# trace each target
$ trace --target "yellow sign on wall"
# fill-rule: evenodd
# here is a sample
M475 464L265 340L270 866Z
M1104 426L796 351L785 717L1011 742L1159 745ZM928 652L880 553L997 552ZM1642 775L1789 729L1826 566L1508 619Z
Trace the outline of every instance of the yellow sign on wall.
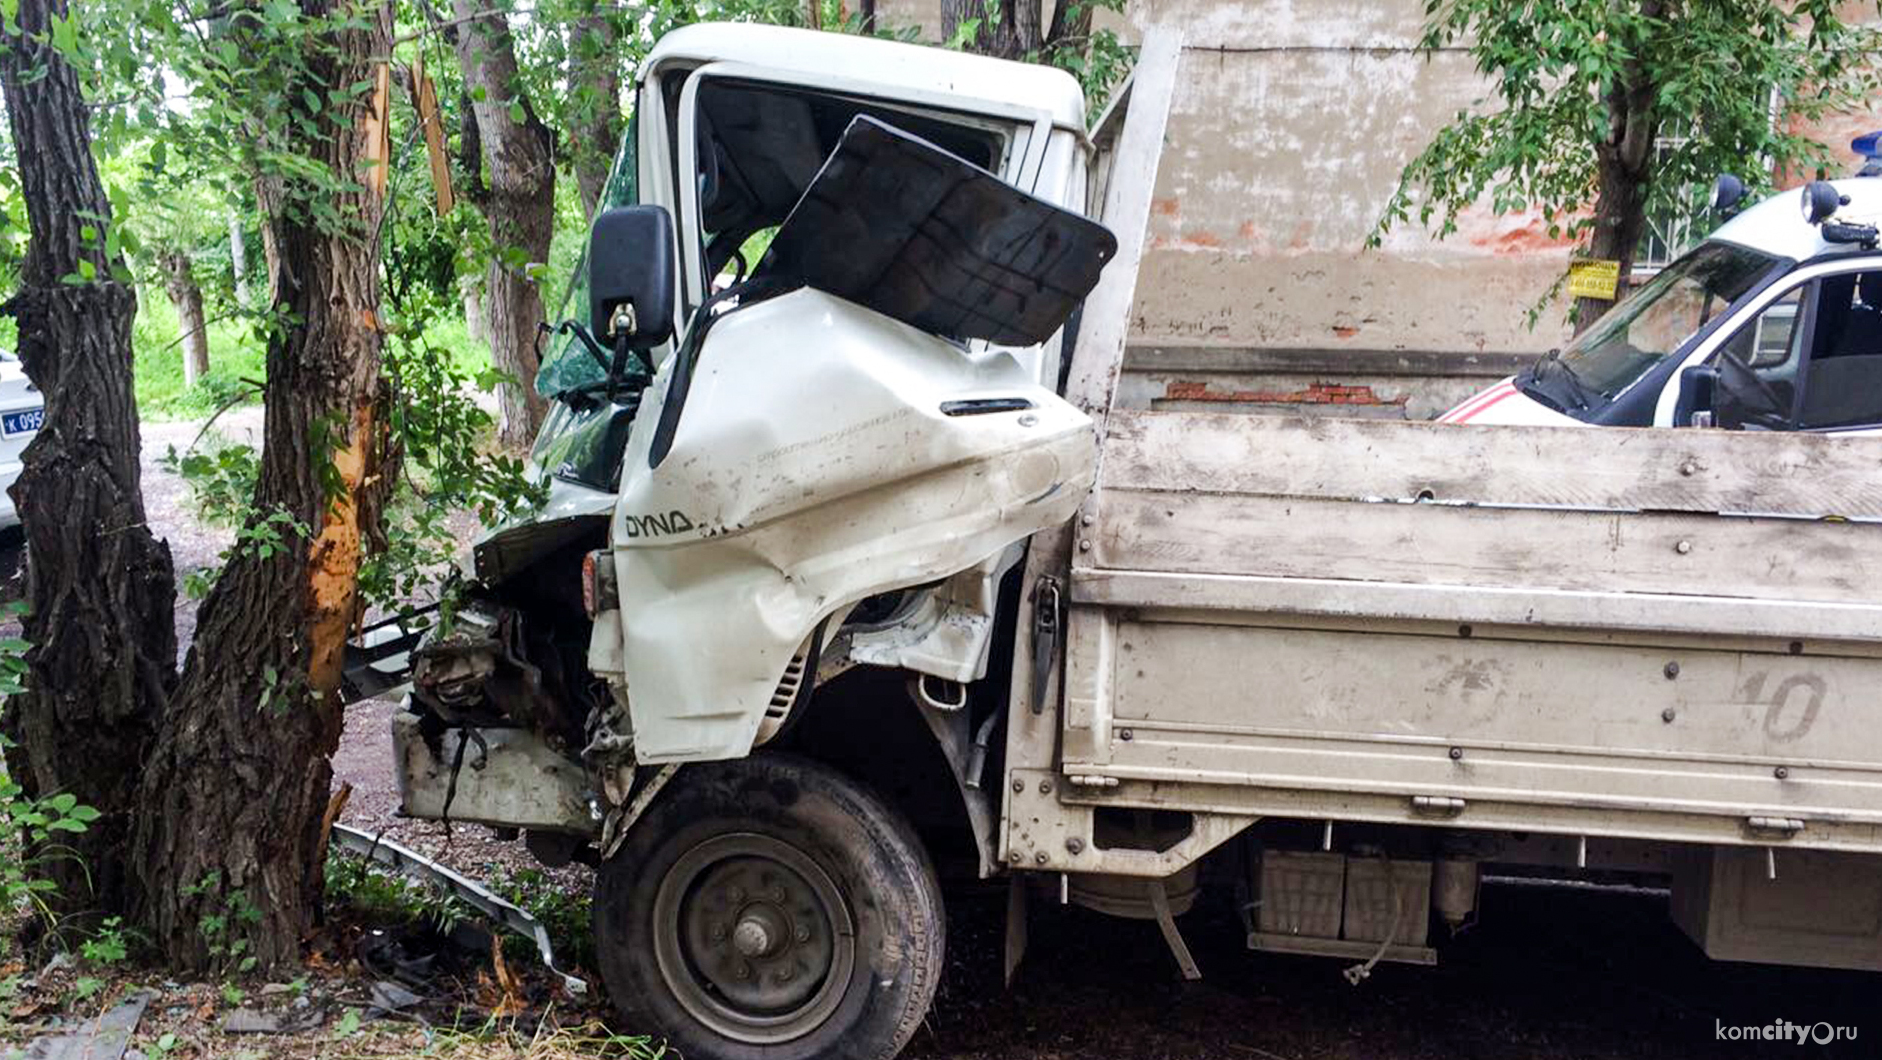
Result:
M1585 297L1606 300L1615 300L1617 293L1620 263L1614 260L1582 259L1571 262L1568 273L1568 291L1572 297Z

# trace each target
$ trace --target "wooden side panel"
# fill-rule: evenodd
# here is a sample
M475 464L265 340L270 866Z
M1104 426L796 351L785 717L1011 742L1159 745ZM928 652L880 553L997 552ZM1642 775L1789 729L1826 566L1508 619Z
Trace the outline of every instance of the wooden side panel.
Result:
M1536 505L1695 512L1724 512L1882 518L1882 443L1874 439L1722 431L1477 427L1381 421L1257 417L1227 414L1117 411L1107 421L1100 489L1348 500L1426 500L1446 504Z
M1098 488L1075 529L1059 769L1082 783L1072 802L1694 841L1882 852L1882 579L1882 441L1728 432L1497 428L1112 410Z
M1693 515L1346 502L1210 493L1179 494L1102 491L1095 502L1093 566L1105 569L1318 578L1538 589L1603 590L1835 602L1882 597L1872 564L1882 558L1882 525Z

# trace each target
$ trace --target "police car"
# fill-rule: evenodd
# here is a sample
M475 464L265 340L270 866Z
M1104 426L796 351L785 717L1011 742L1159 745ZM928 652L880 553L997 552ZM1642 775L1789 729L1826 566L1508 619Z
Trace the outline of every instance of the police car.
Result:
M22 470L22 453L27 443L40 428L44 418L44 399L27 377L17 357L5 350L0 350L0 530L18 525L19 519L13 500L8 492Z
M1857 178L1812 183L1732 215L1745 190L1731 177L1721 178L1713 207L1731 218L1706 241L1649 279L1565 347L1447 412L1441 422L1497 425L1694 426L1882 435L1882 252L1878 252L1878 224L1882 224L1882 131L1859 138L1852 145L1867 161Z

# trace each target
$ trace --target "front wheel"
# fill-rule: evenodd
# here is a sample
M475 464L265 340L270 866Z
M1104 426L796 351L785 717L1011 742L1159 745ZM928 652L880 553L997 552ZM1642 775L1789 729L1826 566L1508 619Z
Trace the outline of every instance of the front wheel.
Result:
M622 849L599 870L594 910L601 975L629 1033L661 1033L689 1060L804 1060L814 1057L886 1060L904 1047L928 1009L942 967L944 918L937 880L925 853L901 815L864 787L814 761L768 753L744 760L687 766L633 829Z

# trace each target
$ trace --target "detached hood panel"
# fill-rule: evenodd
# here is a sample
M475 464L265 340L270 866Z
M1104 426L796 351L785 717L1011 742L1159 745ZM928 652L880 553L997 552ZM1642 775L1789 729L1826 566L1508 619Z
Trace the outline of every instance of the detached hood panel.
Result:
M650 468L651 415L635 425L611 532L619 586L625 669L638 759L648 763L733 758L748 752L791 656L822 621L871 595L948 577L1071 515L1092 488L1097 448L1093 425L1084 414L1032 380L1007 353L979 354L822 291L806 288L734 311L715 323L701 345L671 448ZM648 408L662 405L676 358L668 361L649 393Z

